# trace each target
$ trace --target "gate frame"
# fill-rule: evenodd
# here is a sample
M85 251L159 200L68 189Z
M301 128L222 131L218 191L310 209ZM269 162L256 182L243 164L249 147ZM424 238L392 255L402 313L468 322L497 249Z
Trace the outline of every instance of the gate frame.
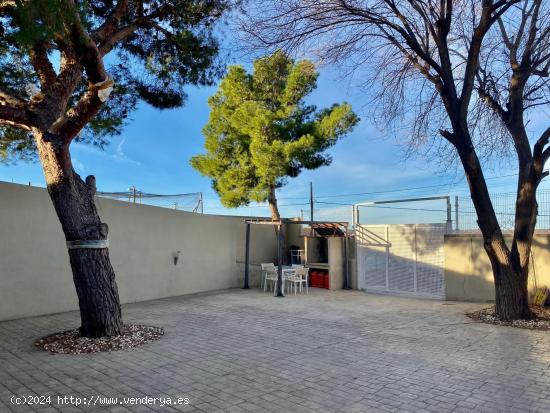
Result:
M418 282L417 263L418 259L417 240L417 232L418 226L441 226L445 223L420 224L417 223L413 224L359 224L355 226L356 248L356 263L357 285L359 290L375 293L387 294L391 295L439 300L445 300L444 295L442 296L418 292ZM389 289L389 262L391 251L392 243L389 239L389 230L391 226L411 226L414 231L414 236L412 246L413 260L413 273L414 291L407 292ZM367 248L369 247L383 247L385 258L385 286L384 290L376 289L369 289L365 286L361 286L359 266L359 248ZM383 238L368 228L384 228L384 234ZM445 273L443 269L443 283L445 283ZM447 232L448 228L444 228L443 237Z
M364 206L370 206L375 205L396 203L413 202L418 202L436 200L446 200L446 208L447 220L446 218L447 230L448 232L452 232L452 217L451 196L437 196L435 197L424 197L416 198L398 199L379 201L369 201L358 203L352 204L352 225L354 229L360 222L359 207Z
M453 231L451 196L434 196L432 197L424 197L386 200L378 201L369 201L358 203L352 205L352 225L355 231L366 231L370 233L367 228L361 227L359 209L362 206L368 206L386 204L440 200L444 200L446 204L446 224L445 233L450 233ZM369 226L380 226L385 227L385 242L380 243L379 239L371 243L367 243L363 246L380 246L385 247L386 283L386 291L389 292L389 260L391 243L388 236L389 224L372 224ZM398 225L414 225L414 247L413 251L414 255L413 266L414 295L418 295L417 288L417 254L416 245L417 241L416 228L417 223L412 223L408 224L395 224ZM357 268L357 275L360 276L358 266ZM361 247L357 241L356 248ZM370 234L366 237L371 237L375 234ZM357 260L357 266L360 264ZM425 297L428 298L435 298L433 297ZM366 226L370 224L363 224ZM394 294L397 292L391 292Z

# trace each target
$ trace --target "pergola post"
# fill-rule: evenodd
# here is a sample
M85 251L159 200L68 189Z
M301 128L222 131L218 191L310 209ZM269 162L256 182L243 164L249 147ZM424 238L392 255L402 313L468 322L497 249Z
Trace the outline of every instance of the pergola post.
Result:
M277 227L278 228L277 235L277 246L278 268L278 274L276 286L276 297L284 297L283 291L282 264L282 237L281 224L278 224Z
M348 238L347 233L346 233L344 237L343 237L344 259L345 264L344 269L344 284L343 289L348 290L346 289L350 289L349 276L349 268L348 243ZM346 231L347 232L347 228Z
M243 289L249 289L249 259L250 253L249 255L250 245L250 223L246 222L246 230L245 251L245 267L244 284Z

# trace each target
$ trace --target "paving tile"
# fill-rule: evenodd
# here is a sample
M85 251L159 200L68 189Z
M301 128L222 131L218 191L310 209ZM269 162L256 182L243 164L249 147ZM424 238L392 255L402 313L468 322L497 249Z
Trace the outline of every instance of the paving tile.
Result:
M165 327L166 335L160 340L130 351L74 356L49 354L36 350L31 344L36 337L78 326L78 313L74 312L3 322L0 326L0 411L127 412L231 412L235 413L314 412L504 412L550 411L550 338L549 333L473 323L463 313L482 307L477 304L457 303L451 306L437 301L370 295L355 291L323 291L313 288L310 294L276 298L258 291L231 290L214 294L172 298L123 306L124 318L128 321ZM56 396L95 397L158 397L156 404L118 404L110 406L60 405ZM51 395L52 403L47 406L14 406L9 402L12 395ZM189 397L188 405L161 404L159 400Z

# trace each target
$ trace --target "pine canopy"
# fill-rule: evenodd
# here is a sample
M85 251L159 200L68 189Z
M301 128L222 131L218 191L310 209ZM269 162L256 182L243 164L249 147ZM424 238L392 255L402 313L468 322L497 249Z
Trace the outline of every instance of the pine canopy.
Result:
M40 110L39 99L47 100L56 94L70 92L70 100L58 111L61 115L76 104L86 93L90 79L83 75L77 83L72 80L84 70L81 60L76 70L71 64L84 49L87 36L97 45L101 57L105 59L105 69L115 83L115 89L110 98L75 138L101 147L109 142L109 136L121 133L130 115L140 100L160 109L180 107L184 104L186 96L184 87L188 85L210 85L223 74L224 64L218 57L219 45L213 34L214 24L234 2L230 0L146 0L142 1L92 0L77 2L70 0L17 0L0 3L0 104L28 105L31 112ZM0 160L32 159L37 151L30 131L0 122ZM29 103L28 84L35 86L42 93Z
M224 206L235 207L246 205L252 201L265 202L274 191L284 185L288 177L296 177L304 169L314 169L331 163L331 157L325 152L355 126L359 120L348 103L333 105L329 108L319 110L314 106L305 104L304 98L315 89L318 74L313 63L307 60L294 61L280 50L273 54L255 61L252 75L240 66L231 66L216 93L208 99L211 110L209 121L203 130L206 153L192 158L191 165L202 174L211 178L214 190L218 193Z

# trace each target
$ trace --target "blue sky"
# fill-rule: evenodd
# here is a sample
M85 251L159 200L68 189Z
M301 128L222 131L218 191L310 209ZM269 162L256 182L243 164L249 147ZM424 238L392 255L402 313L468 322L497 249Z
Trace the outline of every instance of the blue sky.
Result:
M467 195L467 189L460 175L453 170L442 173L435 164L425 159L403 159L403 149L383 127L372 125L368 118L368 93L355 87L348 81L339 79L335 68L322 68L318 86L308 100L319 107L328 106L335 102L349 101L363 119L353 132L341 140L330 152L334 159L332 165L312 171L304 171L299 177L289 180L287 186L277 193L283 216L300 216L300 209L309 210L307 205L295 205L308 202L310 180L314 184L315 199L336 204L316 204L316 216L320 219L349 219L351 207L343 205L367 200L442 195ZM208 180L190 167L188 159L204 150L201 130L208 118L207 98L215 91L216 87L204 88L189 87L187 91L189 96L185 107L174 110L159 111L141 103L123 134L112 139L112 143L103 151L81 144L72 144L72 157L75 168L83 177L92 173L96 176L99 191L124 191L134 184L141 191L163 194L195 192L203 192L205 200L205 212L215 214L268 215L268 208L253 206L230 210L222 207ZM19 183L29 183L36 186L45 186L40 165L20 163L12 166L0 165L0 180ZM515 178L507 176L514 171L511 167L504 167L499 170L487 171L490 189L495 192L514 191ZM534 133L545 127L547 117L541 117L530 127ZM381 219L393 220L398 216L386 213ZM403 188L426 187L431 187L401 192ZM361 194L365 195L335 196L343 194ZM251 62L242 61L246 66ZM365 194L386 191L392 192ZM543 187L550 187L546 182Z

